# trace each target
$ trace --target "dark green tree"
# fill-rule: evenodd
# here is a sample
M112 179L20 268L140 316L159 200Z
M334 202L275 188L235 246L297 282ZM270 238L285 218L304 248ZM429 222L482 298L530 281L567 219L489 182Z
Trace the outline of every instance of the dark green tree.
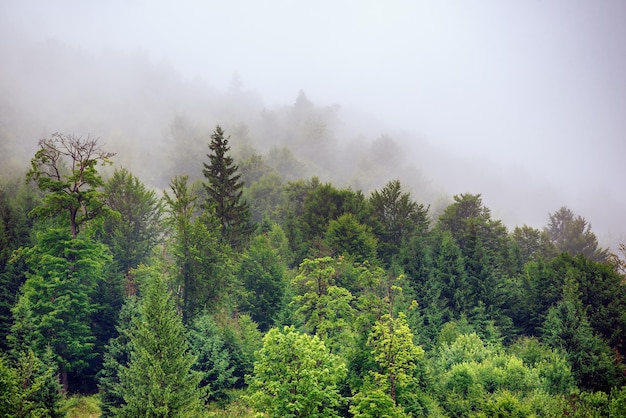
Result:
M342 215L346 213L352 213L360 223L365 220L365 199L360 191L356 192L349 189L336 189L331 183L325 183L313 188L307 194L304 199L302 216L299 221L301 230L306 241L312 244L314 244L322 239L330 221L338 219Z
M161 271L162 267L157 265L137 271L138 278L143 285L138 315L132 318L129 332L130 344L129 362L127 366L122 366L119 371L119 383L124 402L120 407L114 409L115 416L123 417L187 417L198 416L203 406L204 392L199 388L200 374L191 370L196 359L191 352L181 316L177 313L173 298L166 279Z
M448 206L440 216L437 227L442 230L449 231L457 243L463 255L469 293L468 306L479 309L473 313L477 321L493 320L500 326L511 328L511 320L506 309L508 302L506 296L512 284L509 277L519 274L521 267L511 250L513 244L509 237L506 229L500 220L491 220L490 210L484 206L480 195L463 194L454 196L454 203Z
M130 344L130 331L133 320L138 314L138 303L136 295L130 295L126 300L119 313L116 329L118 334L113 338L111 338L104 353L102 367L98 374L98 385L100 396L100 406L102 418L110 418L115 416L115 409L120 407L124 404L123 391L120 382L119 372L121 368L128 365L131 347Z
M388 265L391 261L392 257L398 254L403 243L417 235L424 235L429 229L428 207L413 201L409 193L403 192L399 179L388 182L380 191L375 190L369 198L368 202L371 212L371 218L373 226L373 230L379 241L379 253L381 257Z
M125 275L133 268L147 261L155 245L159 243L164 230L162 223L162 215L163 211L161 202L153 190L148 190L142 182L126 169L122 168L114 171L113 176L104 184L104 194L109 207L119 213L120 217L109 217L104 222L101 239L111 250L117 271Z
M526 225L520 227L516 227L511 235L513 240L519 249L523 263L531 261L538 261L539 258L547 259L556 255L556 249L545 231L541 231Z
M249 313L254 321L258 324L261 331L266 331L273 325L275 317L282 308L284 292L287 284L285 263L281 260L279 255L271 246L268 236L263 234L253 238L248 250L243 255L237 274L244 288L245 293L240 305L241 310Z
M580 299L579 291L576 281L571 277L567 277L563 290L563 299L550 309L543 325L543 340L552 347L565 351L567 357L572 367L572 371L579 387L587 389L608 391L613 387L624 382L618 378L623 372L616 364L610 348L602 338L594 332L589 322Z
M242 197L244 183L240 180L241 176L238 172L238 166L234 164L234 158L229 155L230 147L228 143L229 137L225 137L222 129L218 124L211 136L209 147L211 152L207 155L209 162L203 164L203 172L206 182L204 186L206 193L206 206L212 208L220 223L221 240L228 243L234 248L239 250L243 248L255 228L250 221L249 205Z
M256 223L261 223L265 215L273 221L282 222L284 217L281 209L285 206L286 197L282 178L276 172L272 172L265 175L255 182L249 183L249 187L244 190L243 196L250 205L251 217L252 221Z
M377 256L376 252L377 246L377 240L367 225L360 223L352 213L345 213L329 223L324 238L325 243L331 253L341 256L346 256L356 262L362 263L367 261L372 263L377 260Z
M10 338L14 349L24 351L31 347L39 357L44 353L47 346L51 347L59 366L62 386L67 390L69 384L68 373L72 373L72 378L76 381L83 380L80 374L97 354L94 350L95 339L91 328L98 308L93 298L97 282L101 279L105 266L110 260L106 247L96 242L80 238L72 238L66 229L52 229L40 234L37 245L26 251L27 262L30 267L27 279L21 289L19 299L13 310L15 320Z
M222 401L228 398L228 390L234 388L239 378L235 373L235 366L230 350L223 337L222 332L209 315L205 314L197 317L194 321L189 333L190 345L192 352L197 358L193 368L201 374L200 386L204 388L207 392L207 399L213 401Z
M171 185L171 195L165 192L165 198L169 215L168 222L172 230L171 249L175 262L175 269L174 278L178 284L178 303L182 310L184 323L188 324L193 317L206 309L216 310L218 302L226 298L233 285L230 253L227 244L220 243L218 234L219 227L216 219L208 212L197 214L196 197L187 185L187 176L173 178Z
M32 232L33 222L27 215L38 203L34 189L20 180L0 182L0 351L8 351L7 338L13 321L11 311L19 296L19 289L25 280L24 273L27 269L24 257L14 256L14 252L21 247L28 247L32 245L34 236Z

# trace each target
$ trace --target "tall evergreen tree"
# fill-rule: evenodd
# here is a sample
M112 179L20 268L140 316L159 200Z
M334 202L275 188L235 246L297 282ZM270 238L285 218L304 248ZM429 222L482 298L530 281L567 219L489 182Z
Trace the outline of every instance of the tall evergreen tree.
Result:
M0 182L0 351L8 350L7 339L13 321L11 311L19 296L19 289L25 280L24 275L26 268L24 257L14 257L14 251L21 247L26 247L32 245L33 237L31 231L33 220L26 215L37 205L34 189L17 179L4 183Z
M210 153L206 155L209 159L209 163L203 163L203 174L207 182L204 185L207 197L206 207L212 208L220 222L221 239L236 249L241 249L247 242L253 230L253 226L250 221L249 206L242 198L244 183L240 180L241 176L238 172L238 166L234 164L234 158L229 155L230 147L227 142L230 137L225 137L222 129L218 124L211 136L211 141L209 145Z
M121 366L119 373L119 382L124 402L119 408L114 409L117 416L133 418L138 417L191 417L198 416L202 407L202 392L199 388L200 374L191 370L196 358L191 353L181 316L176 312L176 308L166 279L160 271L161 266L153 266L138 272L144 285L138 315L131 320L129 362L127 366Z
M136 268L141 262L146 262L156 244L160 241L163 230L161 223L163 210L161 201L153 190L148 190L141 181L126 169L116 169L112 177L104 184L104 194L109 207L119 213L120 217L108 217L103 224L102 241L109 246L115 262L117 271L122 274L127 274L131 268Z
M382 190L372 192L369 201L374 231L380 241L379 250L381 257L386 263L390 263L393 256L398 254L403 243L412 237L426 233L429 227L428 208L413 201L408 192L403 192L399 180L392 180Z
M214 309L218 301L227 295L233 284L230 262L230 249L226 243L219 243L217 220L207 212L197 215L195 202L196 198L187 185L187 176L173 178L171 185L171 195L166 192L165 197L170 215L168 221L172 228L171 250L176 264L176 271L174 278L178 285L178 303L183 315L183 323L188 324L193 317L207 308Z
M67 391L69 382L68 372L78 380L82 380L75 374L81 372L97 354L93 351L95 339L91 327L94 322L93 317L98 308L93 299L97 282L101 277L105 264L111 260L104 245L80 238L71 238L67 230L53 229L40 234L38 245L27 251L27 262L31 269L21 290L19 299L13 310L15 320L10 337L14 349L22 351L32 348L37 355L42 355L47 347L51 347L59 365L61 381Z
M566 281L563 287L563 299L549 310L546 320L543 325L543 338L545 342L554 348L564 350L571 365L573 374L579 386L586 389L608 391L612 387L623 383L623 368L616 364L610 348L602 338L593 331L580 298L577 283L572 277L566 277Z

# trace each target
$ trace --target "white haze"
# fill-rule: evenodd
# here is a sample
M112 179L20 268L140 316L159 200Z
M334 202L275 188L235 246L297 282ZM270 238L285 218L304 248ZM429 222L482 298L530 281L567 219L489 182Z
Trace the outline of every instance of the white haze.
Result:
M135 173L154 177L154 172L141 164L156 165L165 152L154 145L168 133L173 117L181 115L206 127L236 121L247 123L252 140L266 136L253 131L263 110L292 106L301 89L318 108L336 106L339 121L332 131L348 154L386 134L394 140L403 165L411 161L415 171L385 172L381 184L398 176L412 186L417 200L436 205L440 194L481 193L494 215L511 227L525 223L539 228L547 223L548 214L564 205L588 219L605 246L626 241L626 163L626 3L620 0L496 1L236 1L60 0L54 1L0 0L0 129L0 137L15 156L1 161L28 161L39 138L55 131L90 133L119 148L117 159ZM74 72L66 65L77 60ZM233 89L243 96L232 100Z

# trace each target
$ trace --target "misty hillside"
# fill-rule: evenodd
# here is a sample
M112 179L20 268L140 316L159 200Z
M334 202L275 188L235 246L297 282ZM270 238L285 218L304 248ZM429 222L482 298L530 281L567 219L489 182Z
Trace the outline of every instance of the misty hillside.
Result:
M426 138L397 126L389 126L364 110L347 108L339 104L315 103L315 92L294 91L292 103L269 106L235 72L229 86L212 86L210 73L203 78L188 79L176 71L176 62L156 61L146 52L125 53L107 49L96 52L82 50L54 40L30 41L18 37L0 42L3 65L0 71L0 163L3 176L23 172L36 147L37 140L57 131L99 137L116 154L115 165L127 167L151 186L164 189L174 175L196 173L206 153L210 131L219 123L230 136L233 150L241 163L255 155L261 156L287 180L315 177L368 192L382 186L391 179L400 179L419 201L431 206L435 212L445 207L454 193L481 193L496 216L512 227L524 223L537 227L545 225L548 213L566 205L585 215L605 245L613 245L624 240L624 211L619 209L623 203L612 199L604 190L610 185L577 188L571 183L566 190L528 165L493 161L479 155L465 156L453 149L446 149L435 144L436 138Z

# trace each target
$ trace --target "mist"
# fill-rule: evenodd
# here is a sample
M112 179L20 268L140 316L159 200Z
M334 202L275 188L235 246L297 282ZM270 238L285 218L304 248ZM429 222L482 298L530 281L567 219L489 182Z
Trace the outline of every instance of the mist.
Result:
M256 152L268 159L288 149L294 164L280 172L287 179L318 177L342 187L348 186L368 192L398 178L418 202L431 205L434 213L457 193L480 193L493 214L510 228L525 224L540 228L548 222L548 214L566 206L587 219L604 247L626 241L626 198L622 182L626 177L626 77L626 4L619 0L596 3L579 1L479 2L338 2L153 2L133 0L101 3L75 0L47 1L1 1L0 7L0 171L3 176L24 171L40 139L58 131L100 137L109 151L116 152L115 165L126 167L152 187L166 188L171 177L182 173L199 177L211 131L219 123L224 127L239 161Z

